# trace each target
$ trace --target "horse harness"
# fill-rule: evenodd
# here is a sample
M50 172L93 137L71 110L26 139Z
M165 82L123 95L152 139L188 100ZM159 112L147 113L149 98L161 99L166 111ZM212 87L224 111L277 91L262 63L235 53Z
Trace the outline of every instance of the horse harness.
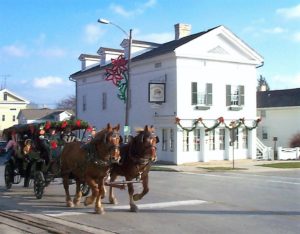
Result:
M148 155L143 155L146 157L141 157L141 155L135 151L133 147L131 147L130 152L128 158L130 160L134 163L135 167L138 172L138 176L136 178L138 181L141 180L141 177L143 173L147 170L148 166L151 166L156 160L157 159L153 160L150 154L150 158ZM157 137L153 135L155 134L150 134L152 135L148 136L146 140L150 142L150 145L145 148L144 151L145 153L147 150L147 149L151 148L152 151L156 151L156 146L155 146L151 144L153 139ZM145 137L143 133L141 137L142 139L142 143L145 139Z
M98 167L106 167L111 165L112 163L113 165L112 156L112 152L117 151L115 150L119 149L119 145L117 144L116 143L116 139L119 137L117 133L115 132L113 132L111 136L113 143L109 143L109 145L108 150L107 148L108 153L105 158L108 158L108 160L103 160L97 155L101 154L97 149L96 144L95 142L99 139L95 138L84 146L82 148L86 150L87 152L87 162L88 162L92 163ZM106 133L103 138L103 143L107 144L107 138L110 136ZM87 147L85 146L88 145Z

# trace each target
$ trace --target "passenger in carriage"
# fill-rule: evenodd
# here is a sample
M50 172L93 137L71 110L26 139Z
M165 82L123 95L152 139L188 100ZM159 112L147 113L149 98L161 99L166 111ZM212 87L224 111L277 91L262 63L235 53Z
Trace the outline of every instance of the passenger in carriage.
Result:
M77 137L76 136L72 131L71 127L69 126L67 126L65 131L62 134L62 139L64 143L67 143L77 141Z
M49 167L49 172L54 173L52 169L59 163L59 158L61 150L61 148L63 144L61 139L57 134L55 129L51 128L47 134L44 129L41 129L39 133L40 134L38 143L38 147L40 151L40 157L45 160L45 164Z
M14 135L13 133L9 138L7 143L5 147L5 151L7 152L7 158L5 159L10 160L11 158L11 157L15 155L15 151L17 146L16 137L15 133Z

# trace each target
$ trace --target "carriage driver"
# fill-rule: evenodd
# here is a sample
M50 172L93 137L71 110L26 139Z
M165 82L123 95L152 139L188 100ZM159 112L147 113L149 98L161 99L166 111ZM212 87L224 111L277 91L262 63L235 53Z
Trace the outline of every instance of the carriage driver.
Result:
M95 147L92 143L91 145L91 141L95 138L96 133L96 129L97 128L93 127L90 134L89 135L85 144L84 144L80 147L88 152L88 154L94 155L92 154L95 154Z

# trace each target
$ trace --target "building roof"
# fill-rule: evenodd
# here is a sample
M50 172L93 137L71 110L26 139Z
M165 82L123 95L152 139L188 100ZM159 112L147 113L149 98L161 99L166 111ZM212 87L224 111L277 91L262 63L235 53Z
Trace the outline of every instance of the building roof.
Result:
M14 97L15 100L12 102L20 102L25 104L29 104L30 102L24 98L16 94L5 88L4 89L0 89L0 93L7 93Z
M257 108L262 108L283 107L287 107L300 106L300 88L296 88L294 89L275 90L267 91L258 91L257 94Z
M221 26L218 26L204 31L184 37L180 38L181 39L171 41L163 44L159 44L153 43L158 46L158 47L151 50L135 57L130 60L133 61L138 61L158 56L172 52L177 48L211 31ZM100 66L95 66L91 68L81 71L76 72L70 75L70 77L74 78L74 77L82 75L91 73L95 71L99 71L99 67ZM110 64L105 65L107 66L101 66L100 70L110 65Z
M73 115L74 115L73 111L72 110L68 110L54 109L42 108L44 109L24 109L20 111L19 115L21 115L21 114L28 120L29 120L48 119L52 117L50 116L58 115L63 112L68 112Z

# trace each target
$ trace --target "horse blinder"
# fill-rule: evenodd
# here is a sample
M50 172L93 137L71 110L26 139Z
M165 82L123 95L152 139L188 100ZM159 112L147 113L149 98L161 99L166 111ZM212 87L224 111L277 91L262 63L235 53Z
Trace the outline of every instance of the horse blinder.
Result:
M110 155L112 163L118 163L121 157L120 152L120 146L119 148L120 139L119 135L115 132L114 132L108 137L109 139L109 143L111 144L110 151L111 152Z

